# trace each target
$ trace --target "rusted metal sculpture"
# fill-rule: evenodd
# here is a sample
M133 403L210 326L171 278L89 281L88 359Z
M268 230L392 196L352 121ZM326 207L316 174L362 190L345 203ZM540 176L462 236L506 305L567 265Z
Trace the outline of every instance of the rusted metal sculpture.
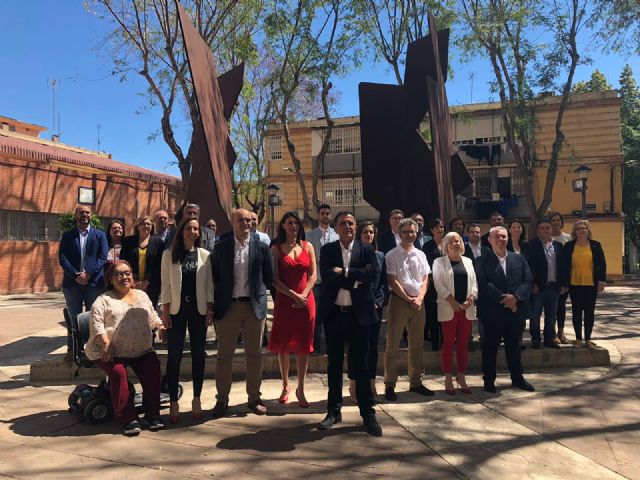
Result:
M231 229L230 219L232 208L231 170L237 156L230 141L227 124L243 85L244 63L218 77L212 50L197 32L181 4L176 0L177 9L199 112L199 121L193 134L189 152L192 163L189 183L186 197L188 202L200 204L202 222L208 218L215 218L220 231L226 231Z
M429 15L429 35L408 44L404 82L403 86L366 83L359 84L361 142L363 173L363 192L365 200L380 212L382 223L386 222L389 210L400 207L407 215L417 210L428 218L439 217L446 221L457 216L456 211L455 196L473 182L458 154L452 154L448 105L445 88L448 54L449 29L436 31L434 17ZM420 123L428 113L431 134L431 148L420 133Z

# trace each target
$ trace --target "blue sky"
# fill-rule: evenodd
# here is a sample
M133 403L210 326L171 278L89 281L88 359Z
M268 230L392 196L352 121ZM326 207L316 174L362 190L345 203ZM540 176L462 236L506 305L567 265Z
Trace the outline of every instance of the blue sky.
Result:
M111 59L96 49L109 31L110 25L85 11L82 0L0 0L0 30L4 39L0 55L0 64L4 67L0 79L0 114L50 128L42 136L50 138L53 121L51 79L60 81L56 93L56 110L60 116L61 142L98 150L98 125L100 125L100 149L113 154L113 158L131 164L179 175L177 167L172 165L173 155L160 137L151 143L146 139L159 128L160 112L152 109L137 113L145 104L142 94L147 84L140 76L132 75L123 83L111 75ZM453 80L447 83L449 104L471 103L471 89L470 74L474 73L473 102L492 100L487 82L491 78L487 61L476 60L470 63L462 63L452 51ZM383 65L371 65L333 83L340 94L339 115L358 115L357 86L359 82L393 83L393 74ZM594 55L594 64L579 67L575 81L587 79L594 68L599 68L614 87L618 86L619 75L625 63L629 62L638 80L640 73L640 62L637 56L630 58L594 54L596 50L591 41L583 39L582 48Z

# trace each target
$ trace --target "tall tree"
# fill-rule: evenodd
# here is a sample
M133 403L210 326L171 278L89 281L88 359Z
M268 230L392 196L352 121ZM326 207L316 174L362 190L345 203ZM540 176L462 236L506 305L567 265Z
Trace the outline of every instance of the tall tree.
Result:
M332 78L343 74L357 62L356 47L357 35L350 23L352 2L344 0L269 0L266 7L265 24L265 49L275 65L274 98L274 108L280 124L302 197L304 209L304 221L313 222L312 205L319 205L318 187L319 175L331 138L334 122L331 115L331 102ZM290 128L290 122L296 119L295 105L304 97L311 102L319 98L327 125L322 146L314 167L312 178L312 192L310 197L302 166Z
M189 153L189 145L181 145L177 133L186 118L191 131L191 139L199 120L199 112L194 94L184 47L176 13L175 0L89 0L87 6L99 16L111 22L115 27L103 44L113 58L115 70L123 80L133 73L143 76L147 84L146 107L158 107L161 112L161 136L174 154L186 190L191 169L192 159ZM251 56L255 48L252 40L259 16L261 4L259 0L218 0L214 2L206 0L182 0L182 4L188 12L198 32L215 53L219 70L223 72Z
M640 114L640 91L634 78L632 68L626 64L620 76L620 95L622 99L621 116L621 125L622 147L624 159L623 182L623 210L626 214L625 225L626 238L634 244L636 248L640 248Z
M371 43L373 56L376 61L384 61L392 68L398 86L403 84L402 69L408 43L412 42L428 33L427 13L432 13L437 17L438 28L449 27L454 19L453 0L440 1L436 0L360 0L355 3L356 20L364 35L363 41Z
M518 167L527 179L525 183L526 198L532 225L546 212L552 200L552 192L557 172L558 160L565 138L562 127L576 68L581 60L577 44L577 37L585 21L585 0L547 0L543 1L527 0L460 0L461 7L459 17L463 32L460 44L465 54L485 56L489 59L494 79L493 85L500 97L503 125L509 146L513 153ZM537 100L536 91L560 90L560 100L555 122L555 135L549 159L542 198L537 203L534 194L534 159L533 152L536 125L531 111ZM553 37L539 40L541 29L550 32Z
M636 0L593 0L592 12L589 24L596 28L597 36L601 41L605 51L640 54L640 3Z
M572 93L602 92L614 89L608 82L605 76L599 69L595 69L591 75L590 80L577 82L572 89Z

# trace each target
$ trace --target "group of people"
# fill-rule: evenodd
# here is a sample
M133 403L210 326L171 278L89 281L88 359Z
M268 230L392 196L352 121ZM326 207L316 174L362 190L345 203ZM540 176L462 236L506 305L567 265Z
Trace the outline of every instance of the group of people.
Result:
M65 273L64 293L71 315L80 313L83 301L91 310L90 337L85 354L109 375L114 411L126 434L139 434L141 427L129 397L126 365L133 367L144 389L145 422L151 430L164 427L159 412L160 366L153 350L153 329L168 345L166 376L171 400L169 422L179 423L178 380L186 333L189 332L193 383L192 418L203 418L201 395L204 377L206 331L210 325L215 327L218 345L215 379L217 393L212 415L217 419L227 413L232 382L232 363L238 338L242 338L245 353L248 408L259 416L268 413L261 396L262 364L261 348L267 313L267 294L270 290L275 302L267 350L277 354L283 383L279 403L289 402L290 353L296 354L297 384L294 393L299 407L308 408L304 384L310 355L326 347L328 384L327 414L317 428L325 431L341 421L343 370L346 344L350 394L358 405L366 432L377 437L383 434L374 414L379 338L385 305L387 309L386 345L384 355L384 397L389 401L396 401L397 359L404 336L408 346L410 392L430 396L435 394L422 383L424 339L440 352L446 393L454 396L453 354L456 350L456 381L461 392L471 394L465 375L473 322L477 318L481 338L484 390L495 393L496 359L499 345L503 341L513 386L532 392L535 388L524 379L520 355L525 319L529 319L533 348L540 348L540 317L544 311L543 345L553 348L567 341L564 332L566 292L571 296L577 347L582 345L582 319L586 347L595 347L591 340L596 296L605 286L606 266L601 245L592 239L588 220L574 222L572 236L562 233L562 217L557 213L537 223L537 238L525 244L523 224L514 219L507 229L500 213L491 215L491 229L483 238L478 224L465 225L461 219L450 220L448 234L440 218L429 222L424 232L424 218L418 213L406 218L400 210L390 212L390 230L379 236L373 222L358 223L352 212L338 212L333 220L329 204L318 206L319 226L307 233L296 211L284 214L273 240L257 231L257 215L241 208L232 212L232 232L219 237L213 219L200 225L198 205L187 205L176 230L167 229L168 215L164 210L136 221L136 235L123 238L123 225L114 220L106 233L89 227L91 212L85 205L76 209L77 229L66 233L61 240L60 261Z

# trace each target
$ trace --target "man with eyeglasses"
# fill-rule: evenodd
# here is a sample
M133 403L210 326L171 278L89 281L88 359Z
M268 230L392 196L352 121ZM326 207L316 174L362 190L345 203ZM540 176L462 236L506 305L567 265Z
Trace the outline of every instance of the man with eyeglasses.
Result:
M76 228L64 233L60 241L59 254L59 262L64 271L63 284L63 290L67 308L72 319L83 312L83 304L86 310L90 310L95 300L103 292L104 274L104 267L108 254L108 246L106 234L99 229L91 228L90 224L92 213L90 208L85 205L78 205L75 210ZM67 330L67 352L64 358L64 362L71 363L73 359L71 329L69 322L65 319Z
M217 224L215 220L214 219L210 219L206 222L205 226L213 233L215 242L217 243L220 239L220 237L217 233Z
M398 349L403 330L407 329L409 354L408 371L410 382L410 392L431 396L435 393L422 384L421 376L424 370L423 353L423 346L425 319L424 300L429 284L428 278L431 271L425 254L414 246L417 233L417 224L412 218L405 218L400 221L398 227L401 243L386 254L387 280L392 293L389 299L386 346L384 366L385 398L390 401L398 400L395 389L398 376L397 359Z
M171 230L169 227L169 215L165 210L160 210L154 213L155 232L155 236L159 237L162 239L165 249L169 246L168 241L170 234Z
M215 233L200 223L200 237L201 247L212 253L216 242ZM198 204L187 203L183 210L183 218L195 219L199 221L200 208ZM171 230L168 236L166 243L167 246L171 245L176 230Z

